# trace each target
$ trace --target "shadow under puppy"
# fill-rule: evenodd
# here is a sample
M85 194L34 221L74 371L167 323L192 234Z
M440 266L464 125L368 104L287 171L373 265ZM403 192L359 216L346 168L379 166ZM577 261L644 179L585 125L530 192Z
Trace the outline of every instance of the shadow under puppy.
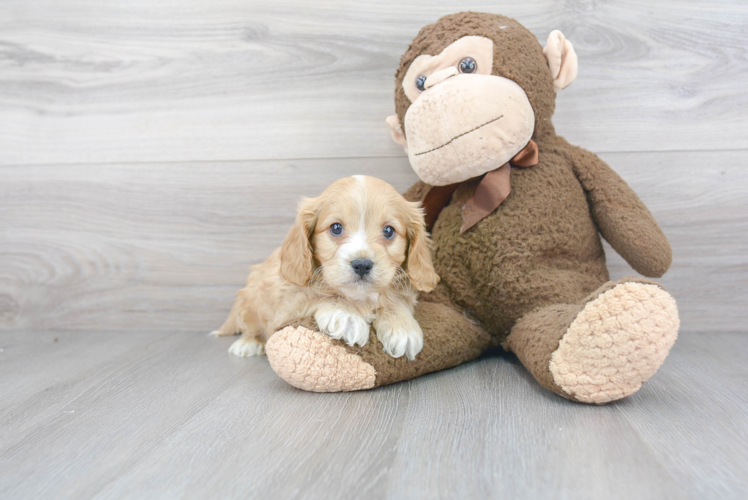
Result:
M423 348L423 334L412 314L420 291L431 291L440 280L432 265L430 239L425 229L424 216L419 203L408 202L389 184L376 178L358 175L337 180L318 197L302 199L296 221L281 246L262 264L253 266L245 288L240 290L226 321L213 335L243 334L228 350L238 356L263 355L265 343L274 332L295 318L314 316L321 332L352 345L365 345L369 337L370 324L374 326L385 352L396 358L404 355L412 360Z

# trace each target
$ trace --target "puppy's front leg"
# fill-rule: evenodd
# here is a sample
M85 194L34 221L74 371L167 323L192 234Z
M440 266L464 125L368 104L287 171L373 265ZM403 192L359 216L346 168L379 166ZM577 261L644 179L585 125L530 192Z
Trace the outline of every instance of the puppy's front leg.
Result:
M237 356L243 357L254 356L261 356L265 355L265 351L264 342L258 337L246 335L242 335L239 339L234 342L229 348L229 352Z
M373 323L377 336L382 343L384 352L396 358L404 355L410 360L414 360L416 356L423 348L423 333L419 325L413 316L413 308L404 302L398 301L393 306L382 310Z
M343 340L349 345L357 344L362 347L368 342L370 326L369 322L360 316L344 309L339 304L333 303L322 303L317 309L314 316L321 332L326 334L333 338Z

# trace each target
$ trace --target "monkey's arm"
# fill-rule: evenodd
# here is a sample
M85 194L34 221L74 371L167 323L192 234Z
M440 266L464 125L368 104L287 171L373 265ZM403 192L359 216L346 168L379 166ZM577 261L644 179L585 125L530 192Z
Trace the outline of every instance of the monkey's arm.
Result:
M626 182L595 154L578 147L570 145L567 150L575 174L585 191L592 215L602 235L621 256L638 272L649 277L661 277L668 269L672 260L672 251L667 239L648 209Z

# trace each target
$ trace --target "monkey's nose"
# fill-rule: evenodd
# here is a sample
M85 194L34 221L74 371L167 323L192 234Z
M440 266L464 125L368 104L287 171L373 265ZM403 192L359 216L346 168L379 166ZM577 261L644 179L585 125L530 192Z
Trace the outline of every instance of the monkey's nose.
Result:
M351 262L351 265L354 270L354 272L362 278L366 275L370 273L370 272L373 267L373 262L370 260L358 259Z
M427 89L436 85L451 77L457 75L459 72L456 66L452 66L440 70L428 76L424 84L424 88Z

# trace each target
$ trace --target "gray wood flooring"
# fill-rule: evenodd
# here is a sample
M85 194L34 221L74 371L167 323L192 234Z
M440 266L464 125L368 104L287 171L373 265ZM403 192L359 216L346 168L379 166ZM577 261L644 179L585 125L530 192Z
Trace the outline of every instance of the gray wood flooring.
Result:
M742 0L508 1L198 0L159 3L148 0L3 0L0 4L0 498L721 498L748 498L748 306L748 61L746 54L748 3ZM244 284L248 266L265 258L279 243L292 222L297 198L316 194L334 179L353 174L377 175L403 190L416 180L401 149L391 142L383 120L393 112L393 75L401 54L420 27L457 10L500 12L519 19L544 43L549 31L560 28L575 46L580 62L579 80L558 95L554 124L569 141L598 153L632 185L657 218L674 247L674 264L662 281L678 299L683 332L666 364L637 395L600 408L571 404L539 388L511 356L496 356L398 385L356 394L318 395L296 391L274 376L265 359L241 360L225 353L231 339L209 339L203 335L223 322L235 290ZM607 246L611 275L618 277L633 271Z
M662 369L633 397L602 407L573 404L540 388L512 356L490 356L464 366L376 390L344 394L308 394L288 386L273 373L265 358L240 359L225 352L232 338L217 339L192 333L112 332L104 334L20 331L3 334L0 349L0 497L8 499L51 498L553 498L594 499L745 498L748 466L748 364L748 334L683 334Z

